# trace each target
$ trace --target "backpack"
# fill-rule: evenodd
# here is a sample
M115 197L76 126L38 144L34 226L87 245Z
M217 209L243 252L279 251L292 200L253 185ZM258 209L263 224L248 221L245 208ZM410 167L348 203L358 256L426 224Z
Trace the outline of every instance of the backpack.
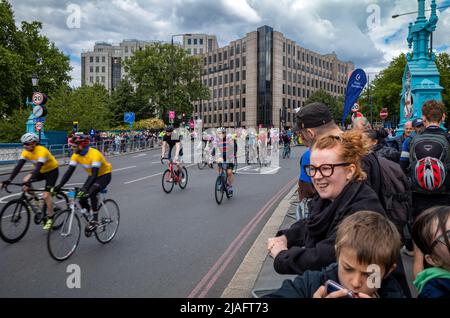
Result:
M381 182L381 192L382 196L380 199L382 204L385 209L387 217L395 224L401 235L404 239L404 228L411 220L411 213L412 201L410 180L404 173L399 164L382 157L377 157L380 166Z
M425 194L444 194L450 192L448 172L450 171L450 149L449 136L444 133L440 134L423 133L414 137L411 142L410 149L410 165L409 170L412 183L412 191ZM427 170L429 178L426 177Z

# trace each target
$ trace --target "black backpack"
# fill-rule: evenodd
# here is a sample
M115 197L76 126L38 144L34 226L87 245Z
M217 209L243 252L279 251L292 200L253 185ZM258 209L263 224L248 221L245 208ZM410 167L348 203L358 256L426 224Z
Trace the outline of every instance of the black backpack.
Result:
M377 157L380 166L381 182L381 200L387 216L396 226L404 240L404 228L411 220L411 213L412 201L410 180L404 173L399 164L382 157Z
M449 135L443 132L438 134L424 133L414 136L411 142L410 149L410 165L409 170L412 183L412 191L425 194L442 194L449 193L450 188L448 183L450 179L448 175L450 170L450 150ZM442 185L431 190L421 185L417 179L417 163L422 159L427 158L428 157L436 163L443 166L444 169Z

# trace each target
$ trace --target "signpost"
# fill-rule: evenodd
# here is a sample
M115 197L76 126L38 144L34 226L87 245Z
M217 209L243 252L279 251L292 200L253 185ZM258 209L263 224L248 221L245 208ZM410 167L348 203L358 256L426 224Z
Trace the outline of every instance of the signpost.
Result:
M135 120L135 113L133 112L126 112L124 115L124 121L125 123L129 123L130 127L131 130L132 128L132 126Z
M169 111L169 123L173 124L174 123L175 115L175 111Z

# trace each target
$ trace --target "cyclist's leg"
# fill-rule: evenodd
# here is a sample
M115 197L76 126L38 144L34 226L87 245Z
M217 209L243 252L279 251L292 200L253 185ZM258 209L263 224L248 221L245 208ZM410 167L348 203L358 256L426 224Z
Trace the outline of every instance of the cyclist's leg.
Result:
M107 187L107 186L111 181L111 173L108 173L97 178L89 189L89 193L88 198L90 198L93 214L93 220L95 223L98 219L98 198L97 196L99 192Z
M233 185L234 177L233 171L234 165L234 164L229 164L227 168L227 182L230 187Z
M52 197L50 191L56 184L59 174L59 168L55 168L55 169L45 174L45 178L46 182L45 189L46 190L43 194L43 198L46 204L47 208L48 217L51 218L53 217L53 202Z

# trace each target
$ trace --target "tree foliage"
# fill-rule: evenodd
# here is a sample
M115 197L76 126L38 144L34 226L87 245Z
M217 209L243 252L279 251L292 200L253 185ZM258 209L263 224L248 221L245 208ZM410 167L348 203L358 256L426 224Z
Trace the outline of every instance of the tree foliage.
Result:
M110 97L105 87L97 83L93 86L83 86L72 91L63 87L50 97L48 103L48 114L46 122L46 130L59 130L70 131L73 126L73 121L78 121L79 130L85 132L93 128L99 130L111 128L111 112L109 108Z
M27 96L31 97L33 90L31 79L33 72L39 76L39 90L49 95L61 86L68 86L70 79L69 73L71 69L69 57L64 55L48 38L40 34L43 25L38 21L28 22L22 21L20 29L15 26L14 14L11 6L8 1L4 0L0 2L0 79L0 115L10 115L25 102Z
M209 91L201 82L201 76L202 69L201 60L197 57L189 56L185 50L168 44L161 44L157 43L141 51L137 51L132 58L125 62L125 67L129 74L130 78L137 86L138 95L142 97L145 102L150 100L149 109L155 107L158 112L161 119L167 120L167 110L174 110L178 113L192 113L192 106L191 102L202 99L209 99Z

